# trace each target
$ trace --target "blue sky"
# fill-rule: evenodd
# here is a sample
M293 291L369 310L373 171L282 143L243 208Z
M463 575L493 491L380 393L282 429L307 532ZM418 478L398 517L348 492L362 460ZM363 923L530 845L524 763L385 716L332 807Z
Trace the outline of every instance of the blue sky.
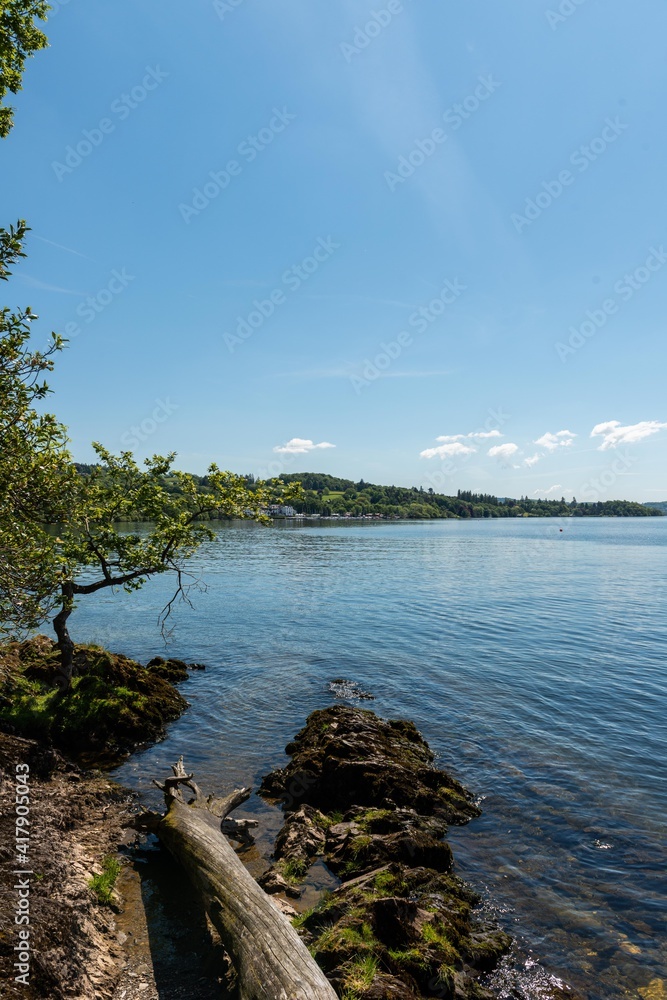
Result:
M70 428L75 458L89 460L92 440L144 454L177 450L179 467L202 473L210 462L241 472L320 471L369 481L499 493L650 500L667 499L666 307L667 303L667 134L664 129L667 11L662 0L646 0L631 12L625 0L541 0L513 5L477 0L274 2L265 0L60 1L46 28L52 47L29 61L11 135L2 145L2 224L24 216L32 227L28 255L5 290L10 305L30 303L39 314L41 336L54 328L71 339L58 364L50 406Z

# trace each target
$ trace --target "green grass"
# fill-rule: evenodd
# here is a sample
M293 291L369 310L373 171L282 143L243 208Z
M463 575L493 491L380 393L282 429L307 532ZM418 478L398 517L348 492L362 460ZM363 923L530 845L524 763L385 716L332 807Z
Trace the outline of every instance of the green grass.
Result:
M428 963L423 954L416 948L402 950L396 949L390 949L388 953L392 960L399 966L416 966L424 969L428 967Z
M382 821L388 821L394 818L392 811L386 809L372 808L365 811L363 815L356 818L357 824L367 832L373 832L373 825Z
M444 929L439 923L434 922L432 923L425 923L422 928L421 936L426 945L435 945L440 953L443 964L450 965L454 964L459 957L456 950L448 938Z
M88 885L97 897L98 901L103 904L108 904L112 901L113 892L116 881L121 869L121 865L117 858L110 855L105 858L103 862L103 869L102 873L94 876L88 881Z
M100 677L85 675L73 679L71 691L64 698L57 689L45 690L42 683L22 677L18 679L10 703L3 705L0 711L0 718L12 724L21 732L49 735L56 729L60 735L79 732L85 726L94 727L115 718L123 719L127 712L140 711L146 704L145 696L124 686L115 687Z
M343 814L340 812L334 812L327 814L321 813L317 820L318 826L325 831L331 827L343 821Z
M44 650L43 643L39 649L26 643L18 647L21 653L18 664L7 677L0 691L0 721L11 726L17 735L40 739L50 738L58 746L79 753L97 747L134 746L138 741L159 738L164 722L179 715L186 706L185 700L168 682L128 658L114 655L96 646L77 646L81 673L73 678L70 690L64 695L53 684L58 662L58 652L51 648ZM13 647L0 647L0 658L7 649L11 655Z
M372 955L368 955L353 960L345 972L343 983L343 1000L359 1000L360 996L371 986L376 975L378 967L378 959Z
M293 858L279 861L277 866L285 880L291 884L297 884L302 881L307 873L310 866L307 860L303 859Z
M396 894L396 887L397 879L389 870L378 874L375 878L373 884L374 889L379 893L389 895Z
M370 836L362 835L355 838L351 845L352 854L356 860L359 856L359 855L366 851L372 842L372 838Z

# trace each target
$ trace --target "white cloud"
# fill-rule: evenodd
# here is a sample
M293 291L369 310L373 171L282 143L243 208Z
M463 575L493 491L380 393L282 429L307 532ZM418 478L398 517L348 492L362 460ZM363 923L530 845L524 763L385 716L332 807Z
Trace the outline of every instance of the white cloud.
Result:
M523 464L526 466L531 467L538 463L542 456L539 454L533 454L535 455L525 458Z
M550 494L563 489L560 483L555 485L546 490L538 490L534 491L533 495L536 496L540 495L546 497Z
M603 437L602 443L598 446L598 450L607 450L623 444L635 443L667 427L667 423L655 421L642 421L632 425L622 426L620 422L615 420L601 423L595 426L591 432L591 437Z
M489 457L497 457L503 459L508 459L519 451L519 445L510 442L504 444L495 446L489 449L488 454Z
M284 445L274 447L273 451L280 454L306 454L314 450L333 448L336 446L328 442L323 442L316 444L310 439L293 438Z
M571 445L576 435L568 430L562 430L555 433L547 432L540 438L534 441L534 443L545 448L549 451L553 451L560 447L565 447Z
M499 430L495 429L490 431L474 431L466 434L442 435L437 437L438 447L426 449L420 453L420 457L427 458L440 458L451 457L455 455L467 455L476 453L476 448L460 442L473 440L492 439L499 438L503 436ZM516 450L518 446L512 446Z
M475 453L476 449L467 445L462 444L458 441L449 441L449 443L444 443L437 447L424 450L420 453L420 457L429 459L436 457L442 458L449 457L456 455L466 455Z

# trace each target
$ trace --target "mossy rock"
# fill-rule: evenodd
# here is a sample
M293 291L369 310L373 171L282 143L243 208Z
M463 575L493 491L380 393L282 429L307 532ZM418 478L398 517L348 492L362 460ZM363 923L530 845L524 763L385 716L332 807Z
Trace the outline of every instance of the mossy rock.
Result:
M298 808L304 802L328 813L334 810L347 810L354 806L388 809L407 806L420 814L438 816L452 824L462 824L481 814L470 792L451 776L433 766L434 755L413 723L403 720L382 720L372 712L343 706L333 706L310 715L304 728L285 749L292 759L286 768L272 773L263 780L260 792L268 797L282 799L287 811Z
M482 999L490 996L477 981L480 973L495 966L510 944L510 939L496 928L487 928L476 921L473 909L479 898L468 886L455 876L423 868L413 868L393 863L386 868L344 885L329 895L312 911L299 917L295 922L313 954L341 996L353 996L363 1000L378 997L440 997L444 1000ZM364 974L367 978L372 967L378 970L361 989Z
M58 650L51 640L40 636L23 643L12 643L0 649L0 725L7 731L23 737L41 739L74 756L102 754L107 758L119 756L164 737L166 723L179 717L189 704L168 680L127 657L93 645L77 646L75 652L75 673L70 691L64 695L52 686L58 662Z
M172 683L178 683L187 680L189 676L188 665L183 661L179 659L167 659L157 656L151 659L146 665L146 669L150 671L154 674Z

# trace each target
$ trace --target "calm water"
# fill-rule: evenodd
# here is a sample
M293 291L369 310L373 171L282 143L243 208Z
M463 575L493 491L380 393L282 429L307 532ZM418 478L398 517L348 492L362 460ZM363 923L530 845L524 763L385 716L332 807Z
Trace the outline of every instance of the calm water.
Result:
M208 591L194 596L195 610L179 609L170 654L209 665L182 689L193 706L170 730L166 741L127 762L116 775L153 798L148 783L181 753L207 789L225 790L238 783L256 784L262 774L285 759L281 750L312 710L331 703L328 681L347 676L375 694L378 714L413 718L446 766L483 800L483 818L450 833L459 872L483 891L487 904L517 939L518 948L498 989L507 997L540 998L548 974L564 978L592 1000L667 996L658 980L667 979L665 818L667 594L667 519L574 519L559 526L547 520L283 525L270 530L247 525L221 527L216 544L200 554L193 569L207 579ZM169 591L166 577L130 597L96 596L77 612L76 639L102 642L143 660L163 649L154 621ZM255 799L248 804L262 819L259 851L268 852L280 818Z

